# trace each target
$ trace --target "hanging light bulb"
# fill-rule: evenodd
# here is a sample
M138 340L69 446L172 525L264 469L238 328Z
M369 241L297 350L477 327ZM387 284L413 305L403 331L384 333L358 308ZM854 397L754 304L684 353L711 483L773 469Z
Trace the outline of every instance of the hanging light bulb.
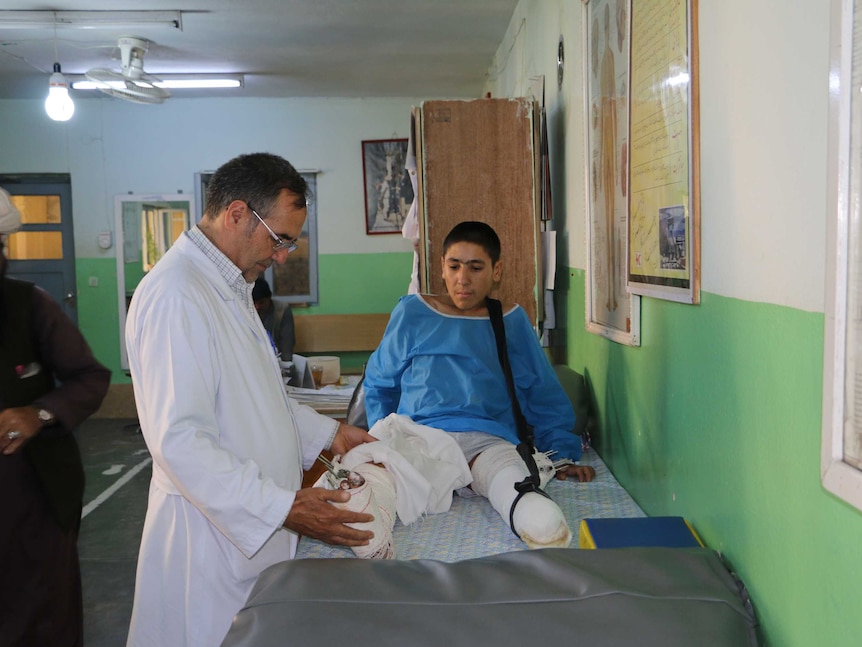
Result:
M48 115L53 121L68 121L73 115L75 108L74 104L68 92L68 84L65 78L61 72L61 67L59 63L54 63L53 72L49 81L49 93L45 103L45 108Z

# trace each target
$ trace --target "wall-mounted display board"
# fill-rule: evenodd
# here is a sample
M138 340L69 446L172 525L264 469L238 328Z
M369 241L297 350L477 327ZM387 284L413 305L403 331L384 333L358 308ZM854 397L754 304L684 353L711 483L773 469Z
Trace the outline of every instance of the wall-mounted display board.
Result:
M586 276L586 329L620 343L636 346L640 344L640 297L626 292L627 242L629 212L628 204L629 58L629 0L585 0L584 70L586 106L586 138L588 262Z
M639 0L631 6L630 56L630 175L627 288L631 293L694 304L700 301L699 149L697 31L697 0Z

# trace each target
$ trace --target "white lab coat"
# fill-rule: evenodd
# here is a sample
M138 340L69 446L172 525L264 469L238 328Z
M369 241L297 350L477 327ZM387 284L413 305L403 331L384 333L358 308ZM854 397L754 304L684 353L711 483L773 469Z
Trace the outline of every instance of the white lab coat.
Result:
M294 556L298 537L281 526L301 485L302 470L310 466L338 423L286 398L276 356L260 319L241 302L206 255L184 234L140 283L132 301L126 328L128 355L141 429L153 459L153 473L137 568L136 590L128 645L136 647L206 647L219 645L262 569Z

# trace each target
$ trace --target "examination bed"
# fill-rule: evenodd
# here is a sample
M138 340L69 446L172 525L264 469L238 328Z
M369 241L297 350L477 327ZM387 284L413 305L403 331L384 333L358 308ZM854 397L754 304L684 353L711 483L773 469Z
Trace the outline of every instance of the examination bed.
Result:
M594 482L552 481L547 488L566 516L575 537L571 548L528 551L483 497L454 498L450 512L425 516L407 528L397 521L394 532L397 560L330 559L354 557L352 551L303 538L295 560L276 564L261 574L246 604L235 619L222 647L325 646L343 643L364 647L401 646L435 647L573 644L589 646L674 646L745 647L757 645L754 614L743 586L725 567L719 556L709 549L655 548L577 550L578 523L585 518L641 517L645 515L593 450L585 451L581 461L597 469Z

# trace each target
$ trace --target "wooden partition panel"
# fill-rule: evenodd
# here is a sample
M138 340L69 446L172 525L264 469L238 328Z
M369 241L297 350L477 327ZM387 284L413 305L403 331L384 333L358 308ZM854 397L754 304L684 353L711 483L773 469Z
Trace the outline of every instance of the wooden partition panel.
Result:
M420 174L422 242L420 253L423 289L432 293L444 293L440 264L443 239L453 226L462 221L475 220L486 222L496 229L502 244L503 278L497 295L505 304L520 303L535 324L540 316L541 279L538 237L539 228L536 173L538 154L535 135L537 110L532 100L518 99L485 99L462 101L427 101L422 104L418 153L421 157Z

